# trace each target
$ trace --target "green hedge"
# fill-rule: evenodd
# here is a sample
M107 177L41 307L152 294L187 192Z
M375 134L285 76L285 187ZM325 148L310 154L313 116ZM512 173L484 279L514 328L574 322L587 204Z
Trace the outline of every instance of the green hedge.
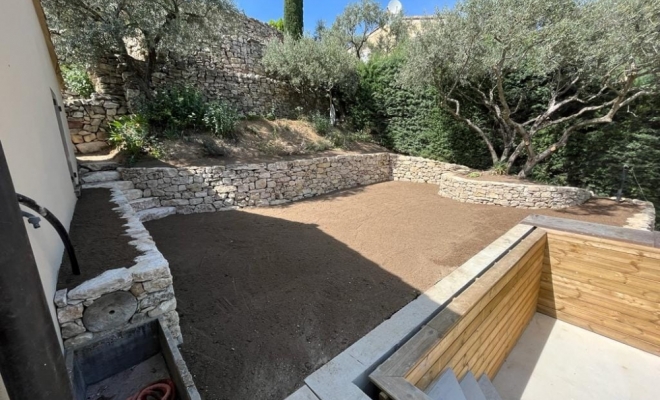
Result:
M358 130L370 130L379 136L383 145L397 152L455 163L459 163L475 168L488 169L492 164L483 141L474 133L458 122L445 112L439 109L434 91L430 88L421 92L404 89L398 82L399 71L404 59L396 54L391 56L376 56L359 68L360 82L356 95L347 101L349 118L354 128Z

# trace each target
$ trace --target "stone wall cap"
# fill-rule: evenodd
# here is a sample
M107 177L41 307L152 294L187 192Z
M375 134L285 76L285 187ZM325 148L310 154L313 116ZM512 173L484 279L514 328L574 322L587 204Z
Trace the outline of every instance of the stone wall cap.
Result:
M97 277L85 282L68 292L68 298L75 300L83 300L91 298L96 298L111 292L121 290L131 285L133 281L132 276L127 268L121 268L119 269L109 270Z

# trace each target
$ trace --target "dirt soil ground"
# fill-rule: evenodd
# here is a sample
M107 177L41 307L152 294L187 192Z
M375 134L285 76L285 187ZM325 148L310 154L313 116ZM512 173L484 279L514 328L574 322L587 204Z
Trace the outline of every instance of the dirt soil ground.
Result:
M337 193L285 206L208 214L178 215L145 224L171 264L184 338L183 352L203 399L283 399L304 383L304 378L331 359L527 216L535 213L622 226L628 216L638 211L637 206L601 200L563 211L523 210L493 206L463 204L439 197L436 185L390 182Z
M110 269L133 266L133 259L139 255L136 249L129 244L130 238L125 235L124 220L113 210L116 206L111 200L110 190L105 189L91 189L82 191L82 196L77 202L69 233L81 270L81 276L72 275L69 257L65 252L59 274L57 289L72 288L87 280L91 279Z

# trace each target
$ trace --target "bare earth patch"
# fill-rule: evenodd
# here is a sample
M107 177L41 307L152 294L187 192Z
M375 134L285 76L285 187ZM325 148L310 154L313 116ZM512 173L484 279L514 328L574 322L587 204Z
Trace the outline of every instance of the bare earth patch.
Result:
M629 216L638 211L637 206L600 200L562 211L518 209L461 203L438 197L436 185L390 182L340 192L285 206L208 214L178 215L146 223L159 248L170 262L185 341L182 351L204 399L282 399L299 387L306 376L331 359L530 214L542 214L621 226Z

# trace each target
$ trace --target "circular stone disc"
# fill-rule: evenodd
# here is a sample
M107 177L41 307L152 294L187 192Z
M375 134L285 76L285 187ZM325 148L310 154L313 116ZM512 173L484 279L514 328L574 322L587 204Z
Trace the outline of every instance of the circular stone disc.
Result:
M128 322L135 313L137 309L137 300L130 292L115 292L103 296L97 300L84 311L83 322L88 331L95 332L100 332L114 329L119 327Z

